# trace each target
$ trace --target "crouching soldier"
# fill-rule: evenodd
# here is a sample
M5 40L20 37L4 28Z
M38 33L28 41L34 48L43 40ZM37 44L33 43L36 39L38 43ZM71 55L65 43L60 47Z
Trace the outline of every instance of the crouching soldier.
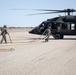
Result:
M2 43L4 39L5 43L7 43L6 34L10 35L8 34L10 33L8 33L6 28L8 27L6 26L5 24L3 28L1 28L1 32L0 36L2 36L1 42L0 43Z

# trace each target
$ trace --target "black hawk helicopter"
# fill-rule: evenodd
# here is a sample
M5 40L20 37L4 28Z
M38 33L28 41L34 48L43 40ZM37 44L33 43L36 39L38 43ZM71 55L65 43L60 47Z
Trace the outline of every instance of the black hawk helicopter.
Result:
M39 35L42 35L43 33L47 28L49 24L51 28L51 33L52 35L55 39L63 39L64 35L76 35L76 16L73 15L73 12L76 12L76 10L73 9L64 9L64 10L47 10L47 9L34 9L39 11L49 11L49 12L45 13L30 14L30 15L40 15L40 14L52 14L52 13L67 13L67 15L64 16L54 17L54 18L48 19L46 21L44 21L38 26L34 28L31 31L28 32L32 34L39 34ZM40 28L43 26L44 28L40 31ZM72 15L71 15L72 12ZM51 11L51 12L50 11Z
M76 10L72 9L56 10L52 10L44 9L34 9L32 10L41 11L49 11L45 13L29 14L30 15L34 15L47 14L60 13L65 13L66 14L67 12L67 15L63 16L55 17L50 19L46 19L48 20L42 22L39 26L37 26L30 31L28 32L32 34L37 34L42 35L49 25L50 25L51 29L51 33L54 38L57 39L63 39L64 35L76 35L76 17L74 14L73 16L73 12L76 12ZM12 9L15 10L29 10L27 9ZM40 30L42 26L43 27L45 27L41 30ZM72 13L72 16L71 14ZM44 35L45 35L45 34L44 33Z

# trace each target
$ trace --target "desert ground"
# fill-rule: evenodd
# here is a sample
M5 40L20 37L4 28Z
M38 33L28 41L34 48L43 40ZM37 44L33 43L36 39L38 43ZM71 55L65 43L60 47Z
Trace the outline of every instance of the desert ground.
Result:
M4 43L0 44L0 75L76 75L76 58L75 60L76 56L76 36L64 36L64 39L56 40L51 36L50 35L50 39L49 42L45 42L44 40L37 39L41 36L39 35L29 34L28 31L32 29L28 28L11 28L13 29L8 29L8 31L11 37L12 43L11 43L8 35L7 34L7 39L8 43L6 44ZM40 37L42 38L45 36ZM0 39L1 41L1 36Z

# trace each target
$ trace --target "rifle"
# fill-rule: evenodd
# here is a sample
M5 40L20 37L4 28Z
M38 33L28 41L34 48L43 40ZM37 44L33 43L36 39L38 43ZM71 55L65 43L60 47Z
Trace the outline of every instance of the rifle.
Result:
M38 39L40 39L45 33L47 29L46 29Z

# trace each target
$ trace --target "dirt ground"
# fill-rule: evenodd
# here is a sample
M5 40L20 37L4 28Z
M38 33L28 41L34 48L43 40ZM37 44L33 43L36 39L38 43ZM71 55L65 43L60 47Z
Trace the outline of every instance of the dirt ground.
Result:
M0 44L0 75L76 75L76 58L75 60L76 54L76 36L64 36L64 39L56 40L51 36L50 35L50 39L49 42L45 42L44 40L39 40L40 35L29 34L28 31L32 30L29 28L11 28L13 29L8 29L8 31L11 37L12 43L11 43L8 35L7 34L7 39L8 43L6 44L4 43ZM40 37L42 38L45 36ZM1 36L0 38L1 40Z

